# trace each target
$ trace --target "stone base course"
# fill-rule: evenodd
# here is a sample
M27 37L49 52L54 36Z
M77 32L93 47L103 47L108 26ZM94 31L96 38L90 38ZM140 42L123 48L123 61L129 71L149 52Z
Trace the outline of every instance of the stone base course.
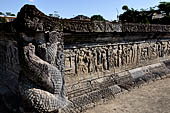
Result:
M87 85L88 83L90 84L86 86L86 89L78 89L78 90L68 94L68 97L70 97L70 100L73 104L65 108L60 110L60 113L78 113L83 111L89 108L93 107L97 106L96 105L111 99L115 97L116 95L121 93L125 91L129 91L134 88L137 87L138 87L145 83L149 83L149 82L158 80L163 79L168 77L169 79L170 75L170 60L166 60L159 63L137 68L135 69L129 70L126 72L119 73L116 75L112 75L98 79L91 81L86 81L86 82ZM103 81L96 85L95 87L95 82L98 81ZM85 84L85 83L82 83L82 84ZM127 74L128 72L128 76Z

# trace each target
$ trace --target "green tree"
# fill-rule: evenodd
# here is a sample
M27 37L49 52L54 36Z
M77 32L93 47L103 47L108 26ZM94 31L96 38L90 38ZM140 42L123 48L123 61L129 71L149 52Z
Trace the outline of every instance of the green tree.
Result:
M119 19L123 22L133 23L137 23L139 20L139 15L140 17L139 13L140 12L132 8L127 10L125 12L119 16ZM123 8L122 7L122 9L123 9Z
M0 12L0 15L7 16L15 16L15 14L13 14L10 12L6 12L5 14L2 12Z
M91 17L91 21L107 21L102 17L104 16L98 15L94 15L92 16Z
M128 6L124 5L122 8L122 10L125 10L125 12L119 16L119 20L123 22L132 23L143 23L147 24L151 23L153 14L154 14L156 10L155 11L153 7L150 7L149 11L148 9L143 9L143 8L139 10L139 11L133 8L129 9Z
M166 16L169 16L170 12L170 2L160 2L160 4L158 6L159 10L166 14Z
M11 14L10 16L15 16L15 14Z
M0 12L0 15L4 15L4 13L2 12Z
M11 16L11 12L6 12L6 16Z
M53 17L53 14L49 14L50 17Z
M119 20L122 22L133 23L141 23L150 24L148 23L155 24L166 24L170 25L170 2L161 2L157 5L159 6L150 7L146 9L140 9L139 11L132 8L130 9L129 10L128 6L124 5L122 8L125 12L119 16Z
M155 11L154 7L150 7L149 10L154 12Z
M127 11L129 9L127 5L124 5L122 8L122 10L126 10Z
M54 13L53 14L49 14L50 17L53 17L60 18L60 14L59 16L58 11L54 11Z
M59 18L60 18L60 14L59 16L58 11L54 11L54 12L53 16Z

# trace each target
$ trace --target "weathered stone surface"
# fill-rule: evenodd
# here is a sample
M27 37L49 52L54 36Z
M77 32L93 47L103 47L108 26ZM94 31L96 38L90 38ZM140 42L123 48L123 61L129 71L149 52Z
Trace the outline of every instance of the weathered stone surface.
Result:
M0 82L1 80L0 85L0 112L4 113L11 112L17 112L18 110L19 103L20 99L19 98L18 83L18 79L19 75L20 67L18 56L18 52L17 43L15 39L17 37L16 34L10 34L0 33Z
M60 20L61 23L63 27L63 32L67 33L74 32L122 32L122 24L116 23L107 22L93 21L84 21L76 20L72 20L66 19L68 20Z
M122 25L122 31L125 32L169 32L170 30L170 26L169 25L165 25L151 24L142 24L130 23L126 23Z
M31 5L25 5L24 8L23 6L17 16L17 19L15 19L14 24L15 27L18 32L23 32L27 31L25 32L34 31L57 31L57 30L61 31L60 26L61 26L60 23L59 23L57 18L54 18L46 16L45 14L38 10L35 6Z
M67 96L71 100L76 100L78 96L80 98L85 94L92 95L89 97L95 99L92 101L88 101L88 103L98 101L103 98L108 97L105 95L110 95L114 94L115 90L112 90L112 86L117 85L123 90L129 90L134 86L134 82L139 85L144 81L148 81L152 79L160 78L169 73L169 69L165 67L168 67L168 63L166 63L166 66L150 66L146 68L150 71L141 76L135 78L141 78L139 79L131 79L134 77L130 77L129 74L132 76L131 71L127 72L121 72L125 69L129 69L134 68L133 63L135 63L135 67L145 66L142 64L151 64L157 62L164 59L168 59L169 53L169 40L160 40L161 35L163 38L169 35L166 33L160 35L157 35L157 37L151 38L144 42L139 39L138 43L136 40L128 43L124 43L116 44L117 41L113 42L113 44L103 44L98 45L94 43L90 43L87 45L82 42L76 45L72 43L68 46L68 41L65 45L65 71L66 77L65 75ZM2 81L5 81L7 71L9 73L18 72L19 74L20 68L20 64L18 58L18 49L16 40L19 40L16 38L22 36L23 39L26 40L24 43L32 42L32 45L36 47L35 50L36 50L35 54L39 56L39 57L50 64L54 65L62 72L63 66L59 64L63 64L61 60L64 58L60 48L62 44L59 42L63 40L57 37L57 46L51 46L52 47L56 47L60 52L51 51L50 46L45 45L46 41L44 38L49 36L54 38L48 41L55 43L54 37L56 32L52 32L46 33L40 32L38 33L25 34L23 33L19 35L15 34L6 34L1 36L1 47L4 49L1 49L1 59L2 57L1 64L1 71L6 72ZM100 52L101 57L97 57L96 63L98 66L99 61L102 61L101 70L94 72L88 73L88 71L93 70L93 66L87 67L93 60L93 54L89 54L91 50L96 51L96 52L102 50L106 52ZM114 60L117 55L122 51L122 56L127 47L132 47L136 45L134 48L134 52L137 52L135 56L134 58L131 51L128 55L124 56L126 60L127 59L125 63L119 65L114 63L123 62L120 60ZM78 66L82 66L82 70L87 69L87 74L76 75L72 72L67 70L78 68ZM81 65L74 62L76 58L84 59L88 59L89 64L84 66L82 64L86 64L84 61ZM12 82L17 81L11 86L17 87L17 83L18 75L13 74L13 75L9 74L9 76L14 78ZM103 61L108 61L106 63L110 64L113 59L113 64L114 65L105 65ZM6 94L2 92L6 92L6 90L3 86L1 92L6 95ZM54 57L50 56L55 53L55 64L54 61ZM44 84L40 86L47 88L48 87ZM104 66L109 66L109 68L105 68ZM43 91L36 91L42 93L43 95ZM136 60L131 60L131 56L134 59ZM17 91L17 89L13 88L14 91ZM92 106L89 103L86 107L88 106ZM12 58L12 56L16 56L16 58ZM119 57L123 60L123 56ZM131 37L128 34L127 38ZM111 58L110 55L115 55ZM105 60L102 57L106 56ZM29 63L27 61L24 65ZM140 36L138 33L136 36ZM8 52L12 50L14 52ZM87 56L85 58L83 54ZM146 76L150 74L152 76ZM49 91L52 88L48 88ZM103 93L107 91L107 94ZM83 52L81 56L81 51ZM70 54L72 56L70 59ZM4 59L9 59L7 61ZM134 62L129 62L131 61L136 61ZM94 94L90 92L95 92ZM85 100L83 106L86 102ZM98 58L102 58L102 60ZM67 41L67 39L64 40ZM80 57L77 56L80 55Z
M67 92L67 95L72 102L76 104L73 108L76 109L81 108L79 111L86 108L82 102L87 103L85 98L89 98L87 102L93 102L87 106L91 107L94 105L100 100L104 98L112 97L117 93L112 93L116 90L111 90L110 88L116 85L120 88L118 92L126 90L130 90L135 86L139 87L143 83L162 78L166 77L170 71L164 64L159 62L164 60L169 59L169 46L168 33L148 33L144 34L140 33L125 33L121 34L117 33L104 33L106 34L98 33L91 33L87 34L83 33L74 33L70 34L65 34L65 67L65 76ZM90 101L88 94L89 94L93 101ZM149 65L153 63L154 65ZM79 107L74 107L79 105ZM91 92L95 92L94 94Z
M154 33L149 33L145 35L141 33L135 33L131 34L127 33L124 33L122 37L120 33L108 33L104 34L100 33L90 33L86 35L82 33L83 35L79 33L72 33L72 35L65 35L65 52L64 50L65 56L65 66L66 64L65 71L66 77L69 76L68 80L69 79L73 76L77 77L77 76L81 77L79 79L84 80L82 79L90 78L90 76L99 76L104 74L110 74L114 72L118 72L122 69L128 69L136 67L155 62L159 61L161 59L165 59L170 55L169 40L166 39L169 37L167 32L163 35L162 33L156 33L154 36ZM128 40L124 43L123 40ZM132 38L136 36L138 38ZM75 83L76 81L77 79L75 79Z
M116 99L110 100L107 102L106 103L95 106L95 108L89 109L82 113L100 113L101 111L105 113L169 113L170 111L170 95L169 97L170 89L170 79L168 78L166 79L161 80L154 82L152 82L148 84L146 84L139 88L136 88L130 92L119 95Z
M21 34L21 38L19 42L19 57L22 70L20 74L19 81L19 90L23 99L32 107L36 109L39 112L43 112L45 113L55 111L66 106L67 105L67 101L65 97L64 82L64 76L59 68L56 67L56 59L58 43L59 43L58 38L62 37L62 33L61 33L55 31L42 35L40 35L40 37L36 35L31 38L25 34Z
M169 26L142 25L138 24L130 25L123 24L118 24L107 22L93 22L69 20L65 20L49 17L44 14L33 6L25 5L20 11L16 20L12 23L0 24L0 81L2 81L0 85L0 111L2 111L2 107L9 110L6 112L15 113L22 111L22 107L30 105L28 109L33 109L33 111L46 112L57 111L60 107L62 112L68 113L73 112L80 112L90 107L94 106L101 100L105 101L110 98L114 97L114 95L125 90L129 90L135 86L139 86L143 83L152 80L160 79L164 77L167 77L170 72L168 59L170 54L170 33L168 33ZM67 102L66 96L71 102L67 107L63 108ZM135 33L133 32L144 32L154 32L152 33ZM66 86L66 94L65 91L65 84ZM155 63L159 64L151 65Z
M121 32L121 24L114 23L108 22L98 22L84 21L74 20L60 19L52 17L49 17L47 16L36 8L35 6L31 5L25 5L18 14L13 26L17 29L16 30L21 32L24 31L56 31L73 32Z

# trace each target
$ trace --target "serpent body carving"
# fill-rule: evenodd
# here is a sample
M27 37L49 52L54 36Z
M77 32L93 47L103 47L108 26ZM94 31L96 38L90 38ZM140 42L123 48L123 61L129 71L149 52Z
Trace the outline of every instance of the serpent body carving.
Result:
M20 75L19 84L19 88L21 95L26 102L27 102L39 112L45 112L45 113L49 112L56 111L61 108L62 108L67 105L67 100L65 99L64 82L64 77L62 71L56 67L56 62L58 45L59 43L58 39L62 38L62 33L57 32L53 31L54 32L47 33L44 35L37 37L29 37L25 35L25 34L21 36L21 40L20 42L22 46L20 48L20 60L22 67L22 72Z

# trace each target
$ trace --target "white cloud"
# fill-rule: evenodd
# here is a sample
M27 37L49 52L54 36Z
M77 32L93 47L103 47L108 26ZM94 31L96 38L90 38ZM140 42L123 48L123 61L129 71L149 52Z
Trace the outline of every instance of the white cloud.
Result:
M29 0L27 1L34 2L34 0L33 0Z

